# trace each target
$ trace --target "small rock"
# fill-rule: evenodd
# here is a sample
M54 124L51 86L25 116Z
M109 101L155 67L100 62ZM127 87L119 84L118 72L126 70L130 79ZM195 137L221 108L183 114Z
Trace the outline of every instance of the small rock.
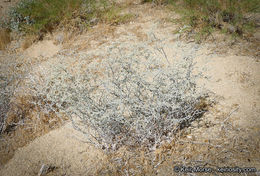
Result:
M40 172L39 170L38 176L43 176L49 173L50 172L51 172L57 167L43 164L41 167Z
M44 164L43 164L38 174L38 176L42 176L47 174L48 172L49 166Z

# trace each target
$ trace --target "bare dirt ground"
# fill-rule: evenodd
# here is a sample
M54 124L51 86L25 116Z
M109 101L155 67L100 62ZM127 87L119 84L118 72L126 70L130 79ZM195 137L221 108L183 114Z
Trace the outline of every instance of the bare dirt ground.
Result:
M39 57L44 58L41 64L32 69L32 73L51 73L50 65L62 62L73 67L78 64L87 66L91 63L101 63L108 53L108 47L123 47L132 53L135 46L140 45L153 50L155 54L161 55L156 48L162 46L168 58L169 64L174 64L176 60L186 57L192 57L196 63L196 71L202 71L207 78L200 79L198 83L214 93L216 104L212 106L202 119L193 122L191 127L182 130L171 143L164 144L153 153L153 161L145 156L141 156L137 159L130 158L128 162L129 167L124 174L131 175L131 166L140 164L142 168L141 175L183 175L183 173L177 173L173 171L174 166L179 165L209 167L254 167L260 170L260 67L259 58L248 56L242 56L236 49L223 45L227 51L221 53L222 48L216 47L215 43L198 44L181 40L179 35L173 33L178 27L165 19L179 16L160 7L155 8L148 4L138 5L132 4L127 10L132 13L136 14L136 19L129 23L116 26L110 26L103 24L99 24L89 31L81 35L72 37L66 40L67 33L60 31L27 49L21 53L31 59ZM47 175L116 175L113 168L109 169L109 156L90 145L84 142L84 136L73 128L69 122L63 126L35 139L28 144L16 150L12 158L9 158L7 163L0 167L0 175L37 175L43 163L54 167ZM72 55L86 58L86 62L80 64ZM110 170L105 173L102 170ZM167 64L166 60L161 60Z

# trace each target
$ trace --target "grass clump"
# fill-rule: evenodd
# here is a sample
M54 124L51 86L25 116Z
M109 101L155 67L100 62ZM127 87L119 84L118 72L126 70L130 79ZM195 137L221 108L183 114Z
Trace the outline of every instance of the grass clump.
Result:
M190 26L189 31L190 32L195 30L198 40L203 39L203 37L207 37L212 31L216 30L220 30L223 32L229 33L233 35L240 36L246 35L254 32L254 30L257 26L256 21L257 20L248 18L249 15L260 13L260 2L257 0L239 0L241 1L233 0L164 0L163 3L172 5L174 11L176 11L181 14L182 14L183 18L178 21ZM156 3L160 2L155 0Z
M120 14L120 13L122 9L119 7L114 5L109 8L105 9L104 11L100 13L99 17L101 20L102 21L113 25L125 23L132 19L135 16L132 14Z
M74 11L80 7L83 1L79 0L51 0L53 1L47 0L22 0L22 1L18 3L18 5L13 8L10 12L10 26L12 29L29 32L35 33L40 31L40 30L44 31L42 30L50 31L53 26L57 25L60 20L64 18L69 17L71 16L73 11Z
M120 15L121 9L113 3L106 0L23 0L16 5L16 6L12 8L9 14L10 19L8 23L9 28L16 31L22 31L28 34L43 34L48 32L52 32L60 24L67 24L69 27L70 22L77 21L77 26L80 26L80 28L86 28L95 24L99 21L104 21L109 23L116 24L127 22L131 15L128 14L124 15Z

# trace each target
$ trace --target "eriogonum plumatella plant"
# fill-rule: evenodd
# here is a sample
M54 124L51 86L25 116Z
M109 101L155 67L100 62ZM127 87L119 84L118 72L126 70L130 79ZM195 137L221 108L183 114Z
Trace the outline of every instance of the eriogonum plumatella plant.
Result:
M197 87L195 81L197 76L192 73L193 67L193 59L188 57L174 64L168 63L149 49L144 49L144 46L132 45L130 53L127 47L119 46L107 47L102 57L101 61L91 60L91 53L87 54L79 54L58 55L51 64L41 65L36 69L40 74L31 74L27 76L28 83L27 90L30 95L43 98L46 103L42 105L42 110L47 111L53 111L57 113L65 113L73 123L75 128L86 135L87 140L98 147L109 150L115 150L122 145L126 145L130 147L139 146L145 146L152 149L156 146L160 145L162 141L171 140L175 131L203 114L206 110L198 108L202 98L206 96L201 89Z

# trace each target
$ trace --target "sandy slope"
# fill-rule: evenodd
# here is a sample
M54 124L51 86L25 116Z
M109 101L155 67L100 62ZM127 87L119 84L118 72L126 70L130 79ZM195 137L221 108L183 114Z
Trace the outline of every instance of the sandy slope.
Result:
M159 9L151 9L149 5L133 6L127 10L138 15L138 18L129 24L125 24L115 27L111 27L104 25L98 25L92 30L80 36L75 37L73 41L65 42L62 52L60 46L54 46L51 41L44 41L36 46L29 47L26 52L30 53L32 57L45 56L52 56L58 53L59 57L55 56L42 63L42 67L48 71L48 65L53 64L62 58L64 62L74 64L73 58L65 56L69 53L77 53L84 56L87 55L93 56L95 62L101 62L105 57L107 47L123 46L131 52L133 45L138 44L154 49L154 53L159 54L156 46L160 43L168 57L172 65L176 60L185 57L191 57L197 62L196 67L196 71L202 71L209 79L201 79L199 83L205 85L205 87L215 93L218 103L210 112L206 114L203 121L205 125L196 126L190 134L193 141L204 143L204 140L216 142L216 145L223 145L232 139L241 137L256 142L248 146L244 142L243 146L248 147L246 151L228 158L221 160L220 164L227 164L236 163L240 166L248 166L260 168L259 152L260 148L259 138L260 134L260 63L253 58L244 56L234 55L235 51L231 50L223 55L216 53L214 49L214 44L208 44L200 45L193 43L187 43L178 39L178 35L174 35L172 31L177 28L170 23L165 22L164 18L172 16L164 11ZM58 167L48 175L90 175L94 174L96 170L106 164L106 155L97 149L88 144L81 141L84 140L83 136L78 132L72 128L70 122L62 127L36 139L26 146L16 151L14 156L0 171L0 175L36 175L42 164L49 164ZM158 169L158 175L174 174L172 170L172 156L171 159L166 159ZM202 153L210 153L199 146L192 159L198 159ZM223 137L223 128L222 123L227 121L232 126L231 130L224 126L225 137ZM184 150L180 148L176 147L175 152L181 155ZM243 145L234 143L235 148ZM248 156L242 159L237 156ZM206 122L212 124L205 127ZM222 142L216 141L223 138ZM217 151L212 149L212 154ZM185 137L186 141L191 137ZM221 154L220 158L226 154Z
M70 123L61 128L53 131L37 139L32 142L27 146L18 150L17 151L14 158L10 161L2 171L2 175L14 175L12 176L22 175L26 176L37 175L38 172L43 164L47 164L49 165L58 167L53 174L58 175L86 175L93 174L96 169L100 168L104 163L106 158L102 152L92 147L86 143L84 143L84 139L80 133L73 129Z

